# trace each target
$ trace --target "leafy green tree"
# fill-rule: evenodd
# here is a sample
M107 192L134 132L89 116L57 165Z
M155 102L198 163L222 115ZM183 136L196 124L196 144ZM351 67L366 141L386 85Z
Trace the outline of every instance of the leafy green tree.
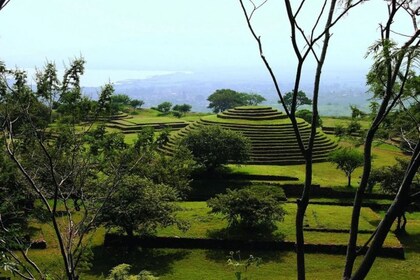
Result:
M347 134L350 135L355 134L359 134L361 131L361 124L356 120L352 120L348 125L346 129Z
M244 95L243 94L230 89L219 89L214 92L214 93L210 95L207 99L210 103L209 102L208 108L213 109L213 112L218 113L234 107L240 106L244 106L248 104L246 99Z
M120 112L118 111L123 111L126 106L130 106L130 104L131 100L129 96L125 94L113 94L111 97L111 103L112 113L114 114Z
M178 116L181 117L187 113L191 111L192 106L188 104L183 104L181 105L177 105L173 106L172 110L179 113Z
M97 111L98 115L102 115L109 116L112 112L112 98L115 91L112 85L113 84L108 84L101 88L101 92L97 104Z
M83 115L88 116L101 110L99 102L94 109L93 102L83 95L80 84L80 76L83 72L83 58L71 63L70 67L66 69L58 92L59 108L62 114L54 125L48 126L51 107L37 106L46 100L43 95L31 90L26 81L26 73L19 71L9 70L0 62L0 116L2 117L1 130L7 141L2 141L3 145L2 154L6 153L13 163L22 181L14 179L12 192L4 190L17 200L21 193L25 202L29 198L39 201L35 206L34 212L42 212L43 223L50 225L53 230L62 260L62 272L68 280L78 279L85 252L86 236L97 228L97 217L107 200L120 183L122 178L129 175L130 171L142 156L124 143L122 135L113 134L107 135L103 127L94 128L89 124L78 124ZM26 279L45 279L45 274L30 258L28 251L30 242L18 234L13 234L13 238L21 247L22 258L16 258L12 242L2 242L1 265ZM14 213L2 190L2 200L0 204L3 218ZM45 123L38 122L35 117L47 108ZM8 228L5 223L1 229L11 234L16 228L8 221ZM11 80L15 81L13 85L6 84ZM19 205L15 199L14 208ZM42 89L42 85L36 88Z
M362 153L355 149L347 148L338 149L333 151L329 154L329 161L336 164L337 169L342 170L346 175L348 179L348 187L351 187L351 175L357 167L363 166L364 158Z
M202 165L209 171L213 170L217 167L229 162L242 163L246 162L249 158L250 152L250 140L240 133L233 131L224 129L219 126L202 126L197 129L191 131L181 140L181 144L186 146L191 152L196 162Z
M228 189L227 190L226 194L219 194L215 197L207 201L212 213L222 213L228 221L229 227L234 227L240 225L247 227L251 227L268 226L272 225L277 221L282 221L284 217L285 212L281 205L282 197L277 195L273 190L269 189L256 191L252 189L245 188L245 189L234 190Z
M312 112L310 110L304 109L305 110L300 110L296 112L296 117L304 119L307 122L311 124L312 124ZM320 117L318 116L316 124L316 127L318 127L322 126L322 121Z
M140 108L146 103L142 100L136 99L132 99L130 102L130 105L135 109Z
M125 94L116 94L111 97L111 99L112 103L124 105L130 105L130 102L131 100L129 96Z
M306 93L302 91L298 91L296 98L296 110L298 110L298 106L299 107L303 105L312 105L312 100L306 96ZM290 111L292 103L293 99L293 92L288 92L284 95L283 99L285 104L284 104Z
M206 99L210 102L208 108L211 108L216 113L224 111L228 109L233 108L239 106L253 105L257 105L265 100L265 98L258 94L252 93L251 94L238 92L230 89L218 89Z
M158 226L164 227L176 224L181 229L187 229L187 224L176 218L175 211L180 209L174 202L180 199L177 190L164 184L155 184L152 180L134 175L123 178L121 185L105 206L101 215L100 220L107 228L115 228L123 230L127 235L132 236L136 233L141 235L154 233Z
M267 100L262 96L258 94L252 93L249 94L248 93L246 97L247 101L247 105L252 105L254 106L259 104Z
M365 117L367 115L366 113L362 111L354 105L350 105L350 110L351 108L352 113L351 115L352 119L361 118Z
M372 184L378 183L384 193L396 195L398 191L402 181L405 175L406 170L409 165L409 161L401 158L396 158L397 163L391 166L388 166L377 169L372 170L371 178ZM411 188L409 198L408 197L409 202L408 204L419 202L420 194L420 171L417 171L416 177L414 179L411 185ZM397 222L397 226L396 230L397 232L401 231L405 233L407 220L405 214L407 209L403 209L405 210L398 216Z
M169 113L171 109L172 105L172 103L165 101L167 102L163 102L157 106L157 110L165 114Z

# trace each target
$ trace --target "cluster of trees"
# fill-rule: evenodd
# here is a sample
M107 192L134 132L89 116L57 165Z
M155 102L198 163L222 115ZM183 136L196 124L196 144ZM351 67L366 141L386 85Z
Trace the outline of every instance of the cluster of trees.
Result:
M251 93L243 93L239 92L229 89L218 89L206 99L210 102L208 108L212 109L214 113L222 112L228 109L240 106L253 105L257 105L267 100L259 94Z
M75 59L65 71L61 81L54 83L44 82L53 77L57 77L55 69L51 63L38 72L37 90L33 91L26 81L26 73L8 69L4 64L0 64L0 113L2 146L0 160L1 175L0 222L0 260L2 267L26 279L45 279L46 275L30 258L27 251L32 244L27 229L29 219L41 219L52 226L62 258L64 276L68 279L77 279L86 248L85 237L100 225L114 228L129 234L151 234L159 225L166 226L175 224L184 230L188 225L174 216L176 208L174 202L184 197L189 188L190 175L196 163L188 149L180 149L170 159L158 152L158 147L167 141L167 134L163 133L155 139L153 130L142 131L133 145L127 145L122 133L107 133L104 126L83 122L80 116L85 115L93 117L111 113L113 87L109 84L103 87L98 101L94 103L84 96L79 83L84 65L84 59ZM52 124L50 116L55 112L50 103L56 97L63 109ZM118 96L117 100L125 103L128 99ZM85 106L88 102L96 106Z
M367 77L367 82L377 104L371 125L363 136L363 171L360 182L355 194L345 263L343 273L343 279L363 279L367 276L394 221L406 207L415 194L411 193L412 183L420 164L420 148L418 126L418 118L413 114L408 115L414 125L412 139L404 138L410 149L411 158L398 185L398 191L393 202L368 243L369 248L355 270L355 261L358 254L357 242L360 215L372 168L372 143L380 129L398 105L408 111L407 104L418 107L418 76L414 70L420 54L418 50L420 34L417 24L419 15L416 1L383 0L388 12L383 24L378 25L379 37L368 50L368 55L373 57L373 65ZM257 51L270 76L285 111L291 120L300 149L305 159L306 176L302 195L297 201L296 226L296 259L298 279L305 279L305 241L303 227L305 213L309 203L312 180L312 156L316 132L315 125L312 126L308 140L302 138L296 119L296 111L303 73L302 71L310 59L315 61L315 72L313 78L312 124L316 123L318 116L318 105L320 84L325 61L331 41L332 30L339 21L353 9L366 1L323 1L319 6L310 8L314 18L312 27L303 23L301 11L308 7L305 1L294 2L289 0L284 1L285 16L288 20L291 42L296 59L295 76L293 83L291 107L286 103L285 96L280 89L280 83L273 66L264 51L264 42L254 26L255 15L268 2L256 3L239 0L248 28L258 47ZM404 16L412 25L412 32L405 34L394 32L394 27Z
M153 129L143 129L133 144L126 144L123 133L108 133L102 124L93 125L96 117L112 113L112 103L125 105L131 100L125 95L113 95L114 89L110 83L102 88L98 101L93 102L84 96L79 83L84 65L84 59L76 59L67 68L61 81L57 77L54 64L48 63L44 69L38 72L37 91L32 90L28 85L25 72L8 69L4 64L0 64L0 115L3 146L0 155L0 190L2 194L0 198L0 262L3 268L28 279L45 278L44 272L29 258L28 249L32 246L28 230L28 220L42 218L42 222L50 224L54 230L62 259L66 279L77 279L86 249L86 236L101 226L121 232L131 236L135 234L153 234L158 226L176 225L182 230L186 230L189 224L175 216L178 207L174 202L184 198L189 190L191 173L199 166L210 171L230 161L244 162L249 158L250 141L239 133L212 126L204 127L187 135L169 159L157 149L168 141L168 132L164 131L156 137ZM50 105L55 97L63 108L54 118L49 118L60 109ZM191 109L187 104L173 106L178 110ZM86 122L82 115L90 116L91 122ZM46 82L53 76L56 83ZM96 106L84 106L88 103Z
M124 94L116 94L111 96L111 110L114 114L119 112L120 111L124 111L127 107L131 107L133 109L137 109L142 107L145 103L143 100L135 99L131 99L128 95Z
M167 101L164 102L160 103L156 108L156 109L164 114L168 114L171 112L176 117L180 118L192 110L192 106L188 104L179 104L172 106L172 103ZM171 110L172 108L172 112Z

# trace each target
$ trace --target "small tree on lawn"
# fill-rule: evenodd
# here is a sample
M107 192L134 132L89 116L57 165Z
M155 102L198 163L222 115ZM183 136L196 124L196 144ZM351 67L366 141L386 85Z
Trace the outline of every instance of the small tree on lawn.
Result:
M191 131L181 140L181 144L186 146L191 152L197 163L202 165L209 171L213 170L218 167L231 161L237 163L244 163L249 159L250 149L250 144L249 139L244 136L240 133L233 131L224 129L218 126L204 126Z
M136 99L132 99L130 102L130 105L135 109L140 108L146 103L142 100Z
M348 179L348 187L351 187L351 175L357 167L363 166L363 154L357 150L349 148L345 148L332 151L329 155L329 160L337 165L337 169L344 171Z
M184 104L180 105L176 105L171 109L174 111L174 115L181 117L187 113L191 111L192 106L188 104ZM176 111L179 114L175 114Z
M175 217L174 212L179 209L173 202L180 199L177 190L167 185L154 183L150 180L134 175L124 178L121 185L103 209L100 221L104 223L106 227L111 228L117 227L131 237L136 233L141 234L152 234L156 230L157 226L169 226L175 224L181 229L186 229L186 223L179 220Z
M372 170L371 176L373 181L375 181L371 183L378 183L384 193L396 195L403 179L408 165L409 165L409 161L400 158L396 158L397 163L391 166L388 166L377 169ZM409 201L407 204L407 206L418 201L420 197L420 173L418 170L415 179L413 179ZM407 220L405 216L406 208L397 218L397 225L396 232L405 232Z
M172 103L171 103L167 101L165 102L163 102L157 106L157 110L165 114L169 113L169 111L170 111L172 107Z
M212 209L212 213L222 213L228 221L229 227L241 225L252 228L260 226L268 226L272 225L277 221L283 221L285 212L281 204L283 197L279 196L276 192L271 189L261 190L261 188L255 189L248 188L244 189L236 190L227 189L227 194L219 194L215 197L207 201L208 206Z

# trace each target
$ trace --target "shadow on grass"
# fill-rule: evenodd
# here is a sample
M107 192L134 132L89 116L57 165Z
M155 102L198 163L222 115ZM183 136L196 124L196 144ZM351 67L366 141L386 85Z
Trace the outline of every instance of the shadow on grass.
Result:
M408 232L398 232L400 233L396 234L398 238L403 246L405 251L407 252L420 253L420 233L411 234Z
M132 265L131 274L137 274L143 270L147 270L159 275L163 275L171 272L174 263L187 257L190 253L186 250L178 249L152 249L137 247L106 247L100 246L92 248L94 256L91 263L93 265L87 274L96 275L108 275L110 270L117 265L124 263Z
M226 228L221 229L209 230L207 232L207 236L211 238L220 239L229 239L244 240L267 241L283 241L285 237L283 233L276 231L278 226L272 225L262 225L258 227L252 227L252 228L241 225L237 225L239 226L234 226Z

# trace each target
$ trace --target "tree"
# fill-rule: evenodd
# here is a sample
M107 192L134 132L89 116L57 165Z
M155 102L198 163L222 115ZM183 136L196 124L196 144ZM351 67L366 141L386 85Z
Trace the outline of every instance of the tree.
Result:
M283 221L285 212L281 204L283 197L278 195L274 190L268 188L264 189L260 188L256 189L248 188L236 190L227 189L226 194L219 194L207 201L212 213L222 213L228 221L229 227L234 227L240 225L247 227L253 228L261 226L272 226L277 221Z
M136 99L132 99L130 102L130 105L135 109L140 108L146 103L142 100Z
M365 117L367 115L366 113L362 111L354 105L350 105L350 110L351 108L352 113L351 115L352 119L361 118ZM373 105L372 102L371 105Z
M295 107L297 111L298 107L299 107L303 105L312 105L312 100L307 97L305 92L299 90L296 95ZM289 109L290 110L292 105L294 96L293 92L287 92L284 96L284 100L285 104ZM278 102L281 103L281 101Z
M336 24L352 9L364 1L363 0L342 2L334 0L328 1L324 1L316 8L311 8L311 15L315 15L313 19L314 24L306 29L300 24L302 15L301 11L307 8L307 2L303 1L296 3L289 0L285 0L285 12L289 25L291 42L296 59L295 76L290 107L285 100L280 87L280 83L277 78L275 71L264 52L264 46L262 38L256 31L253 22L254 16L268 1L263 1L257 4L253 1L247 1L239 0L249 30L257 45L260 57L269 74L284 110L291 121L299 148L305 160L305 179L304 186L301 197L297 200L296 225L296 245L297 259L296 257L298 279L302 280L305 279L305 270L304 235L303 226L306 210L309 203L310 195L310 191L312 184L312 166L313 150L316 133L316 125L312 126L308 137L304 141L295 115L298 105L298 96L301 89L302 70L310 58L314 58L315 62L315 73L313 79L312 123L316 123L318 116L318 103L320 84L324 63L326 58L331 37L331 31Z
M404 97L412 95L410 84L410 74L415 66L420 54L418 50L420 31L417 26L418 18L418 8L415 1L407 1L391 0L386 2L388 14L384 24L379 25L379 38L369 49L368 54L373 57L373 64L367 76L367 82L374 97L380 105L370 127L367 132L364 143L364 162L363 171L360 183L355 195L353 207L349 241L347 247L346 262L343 275L343 279L364 279L369 272L395 219L403 212L409 202L411 183L416 173L420 163L419 155L420 151L418 136L412 151L412 156L393 202L377 228L367 251L354 274L353 268L357 255L357 243L360 214L365 193L368 186L371 169L371 154L372 144L376 133L384 121L397 104L401 104ZM393 32L393 26L398 23L402 19L406 19L413 24L413 33L409 35L403 35ZM414 118L413 121L418 124L418 120ZM398 37L395 41L393 36ZM403 42L398 45L397 41Z
M242 163L246 162L248 160L250 153L250 143L248 138L244 137L241 133L224 129L219 126L202 126L197 129L191 130L181 141L181 145L185 145L186 148L190 150L196 162L206 168L206 170L211 171L220 166L229 162Z
M372 180L372 184L379 183L382 191L388 194L396 195L398 191L405 174L405 172L409 164L409 161L400 158L396 158L397 163L392 166L383 167L379 169L374 169L371 174ZM410 193L410 202L406 204L408 207L411 203L415 203L420 197L420 171L417 171L415 181L412 182ZM401 232L399 231L405 232L407 220L405 216L406 208L398 217L396 232Z
M0 0L0 10L2 10L10 1L11 0Z
M172 103L168 102L163 102L157 106L157 110L165 114L169 113L170 109L171 111Z
M351 187L351 175L356 168L363 165L363 154L355 149L347 148L338 149L333 151L329 154L329 161L335 163L337 168L343 171L346 175L348 179L348 187Z
M258 94L252 93L249 94L247 94L247 105L250 105L255 106L267 100L262 96Z
M234 107L240 106L244 106L248 104L246 99L243 94L230 89L221 89L217 90L206 99L211 103L209 103L208 108L213 109L213 112L218 113Z
M312 112L309 110L303 109L305 110L300 110L296 112L296 117L304 119L306 122L311 123L312 121ZM315 125L318 127L322 126L322 121L320 117L318 115L317 121Z
M104 127L92 128L92 124L79 124L82 112L86 116L97 114L102 109L92 107L90 100L83 96L80 84L80 77L84 68L84 59L75 59L65 71L58 93L63 121L58 122L51 127L36 121L35 115L32 110L38 110L36 106L44 97L31 89L26 82L26 73L8 69L0 62L0 95L1 103L0 110L4 148L2 152L7 154L23 179L26 189L20 186L17 192L22 192L26 196L31 194L40 202L40 206L36 205L38 211L44 212L45 221L53 228L63 265L63 271L67 279L78 279L79 269L88 245L85 241L87 234L95 230L97 226L97 219L104 206L117 188L125 174L129 173L138 162L141 155L125 144L122 135L112 134L106 136ZM12 231L7 225L3 224L2 230L11 234L16 243L21 244L21 257L17 258L10 243L6 243L0 261L15 273L26 279L46 279L43 271L29 258L28 251L30 244ZM106 86L102 90L103 102L97 103L105 105L106 97L114 90ZM45 116L49 120L49 111ZM10 79L15 83L9 84ZM17 125L22 127L17 130Z
M179 117L180 117L191 111L192 106L188 104L184 104L180 105L176 105L171 109L174 111L179 113Z
M129 236L133 236L135 232L141 235L148 234L153 234L158 226L166 227L175 224L181 229L187 229L187 224L176 218L175 211L180 209L174 202L180 199L177 190L169 186L162 184L156 184L152 181L135 175L130 175L122 180L121 185L105 206L99 219L99 221L109 228L114 228L121 229Z

